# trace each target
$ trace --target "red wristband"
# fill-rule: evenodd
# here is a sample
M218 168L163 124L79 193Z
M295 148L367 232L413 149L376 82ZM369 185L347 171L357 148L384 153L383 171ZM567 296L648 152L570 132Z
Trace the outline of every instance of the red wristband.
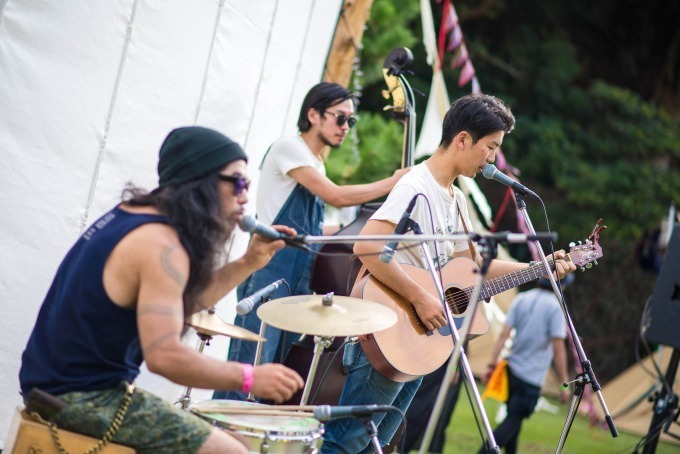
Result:
M254 379L253 370L253 365L244 363L242 363L243 380L241 388L241 392L246 393L250 393L253 383Z

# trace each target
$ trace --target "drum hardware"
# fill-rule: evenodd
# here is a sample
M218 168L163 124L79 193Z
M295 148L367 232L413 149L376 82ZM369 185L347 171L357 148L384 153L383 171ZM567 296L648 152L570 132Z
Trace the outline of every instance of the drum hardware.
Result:
M211 400L194 403L190 410L220 429L232 433L246 443L250 453L298 453L317 454L322 442L323 424L313 417L309 410L312 406L283 406L283 410L264 404L240 401L220 400Z
M266 323L283 330L309 335L314 335L314 351L312 360L301 399L300 405L305 405L309 397L317 368L322 352L332 344L334 336L350 336L371 333L385 329L395 324L397 320L395 312L391 309L374 302L350 297L336 296L331 292L324 295L301 295L277 299L259 307L257 311L258 317L263 321L261 326Z
M264 342L266 339L248 330L225 322L215 314L214 308L194 313L191 317L185 324L195 329L197 333L210 336L221 335L236 339Z
M179 404L180 408L187 410L191 401L190 395L193 387L187 386L184 391L182 395L175 403L175 405ZM200 339L200 343L198 348L198 352L202 354L205 346L208 345L213 336L197 332L197 334Z
M248 330L225 322L215 314L215 308L211 307L210 309L193 314L190 319L185 324L193 328L200 340L197 351L202 354L206 345L210 345L210 341L214 335L222 335L237 339L259 341L258 348L266 339L261 335L257 335ZM193 387L187 386L182 395L175 403L175 405L179 404L182 409L188 409L191 401L190 395Z
M304 386L303 393L301 398L300 405L304 405L307 403L311 390L312 385L323 350L329 348L333 341L333 336L314 336L314 349L312 361L307 379Z
M263 342L258 342L255 353L253 366L256 367L260 364L263 346ZM259 331L259 336L264 338L264 334L266 329L266 323L263 321L261 321ZM247 401L251 402L255 402L255 397L251 389L247 397ZM268 297L265 302L271 301Z

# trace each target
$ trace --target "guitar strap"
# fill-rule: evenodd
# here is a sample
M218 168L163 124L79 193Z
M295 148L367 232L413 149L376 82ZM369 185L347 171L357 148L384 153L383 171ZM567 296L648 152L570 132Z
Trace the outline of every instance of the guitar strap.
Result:
M463 226L463 228L466 234L469 234L464 218L463 219L462 214L457 198L456 200L456 204L460 219ZM468 240L469 248L471 253L471 257L476 263L476 251L472 242L470 238L468 236Z
M358 273L353 286L352 287L353 290L356 287L360 280L368 274L370 274L368 271L366 266L362 263L361 267Z

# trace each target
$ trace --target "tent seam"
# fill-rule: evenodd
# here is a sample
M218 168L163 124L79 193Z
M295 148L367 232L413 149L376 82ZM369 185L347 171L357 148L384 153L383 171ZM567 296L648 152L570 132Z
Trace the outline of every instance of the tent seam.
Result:
M80 232L84 231L88 223L89 211L93 203L97 183L105 149L107 144L108 137L115 108L119 89L131 40L132 31L139 0L135 0L133 6L126 33L125 42L123 48L115 81L105 125L104 132L99 148L93 177L91 183L87 201L84 212L81 219Z
M313 17L315 8L317 3L316 0L314 0L308 16L307 25L305 32L303 41L298 58L298 62L296 67L294 81L294 88L297 84L299 75L302 64L302 57L304 54L310 29L311 19ZM286 109L286 114L285 116L286 120L283 125L280 135L283 135L285 131L290 113L290 111L295 90L291 90L288 102Z
M268 32L265 49L263 57L258 81L253 99L252 112L249 120L245 139L242 147L247 150L250 135L256 112L264 74L266 63L270 48L274 25L278 10L279 0L277 0L275 3L270 22L269 32Z
M196 125L201 111L209 74L210 66L212 60L215 43L224 5L226 0L221 0L218 7L213 33L205 69L195 113L194 120L194 125Z

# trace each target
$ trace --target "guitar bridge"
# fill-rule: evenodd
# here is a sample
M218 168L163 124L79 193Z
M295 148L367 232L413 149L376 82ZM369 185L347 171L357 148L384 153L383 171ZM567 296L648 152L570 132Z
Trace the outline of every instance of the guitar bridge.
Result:
M427 336L431 336L435 333L427 328L419 317L415 309L411 304L411 311L418 325L424 330Z

